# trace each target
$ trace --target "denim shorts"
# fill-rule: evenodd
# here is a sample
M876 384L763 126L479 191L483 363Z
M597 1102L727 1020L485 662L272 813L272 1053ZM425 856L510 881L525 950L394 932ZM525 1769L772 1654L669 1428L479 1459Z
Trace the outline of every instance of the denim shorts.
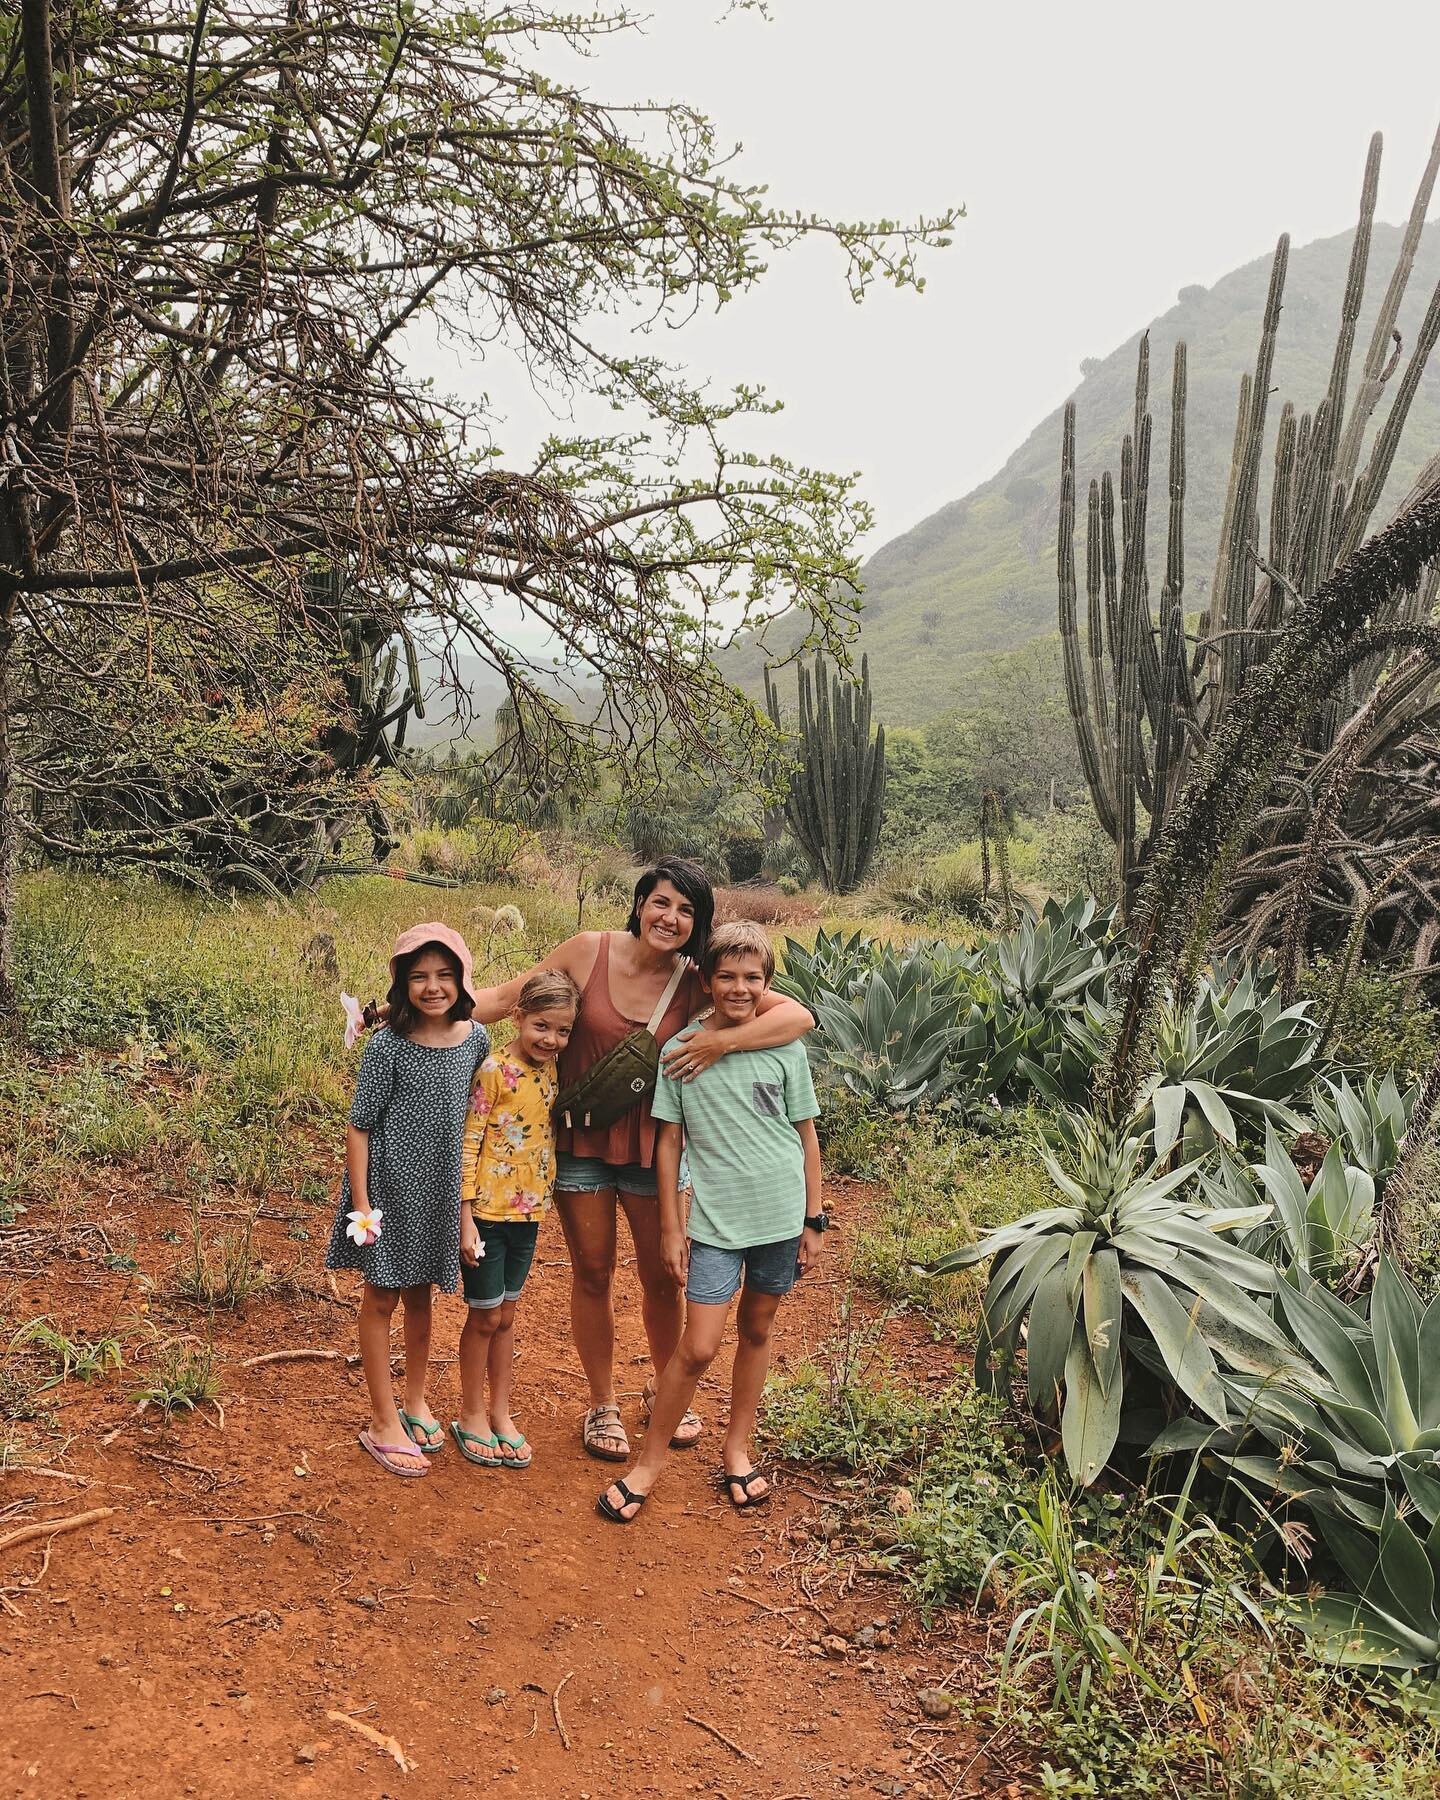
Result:
M614 1165L597 1158L582 1157L560 1149L557 1154L556 1192L577 1193L612 1189L643 1197L656 1197L658 1191L655 1170L637 1164Z
M538 1222L518 1220L497 1221L476 1219L484 1254L476 1266L461 1263L462 1288L467 1306L476 1310L489 1310L519 1298L533 1261L538 1235Z
M801 1240L799 1235L781 1241L740 1249L726 1249L694 1241L690 1242L686 1299L694 1304L727 1305L741 1286L743 1270L744 1287L769 1296L785 1296L796 1283L797 1256Z

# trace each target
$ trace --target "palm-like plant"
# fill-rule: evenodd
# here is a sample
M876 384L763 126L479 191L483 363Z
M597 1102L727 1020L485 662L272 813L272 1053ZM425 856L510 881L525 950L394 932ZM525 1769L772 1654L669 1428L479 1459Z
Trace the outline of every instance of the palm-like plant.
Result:
M1214 1210L1176 1196L1195 1171L1193 1162L1163 1174L1159 1160L1146 1161L1143 1138L1102 1133L1091 1119L1071 1114L1061 1128L1069 1149L1069 1170L1047 1149L1041 1158L1065 1203L1034 1212L939 1260L931 1272L946 1273L992 1259L976 1347L976 1384L994 1392L1006 1385L1024 1327L1030 1404L1043 1415L1059 1413L1063 1449L1072 1475L1083 1486L1093 1482L1107 1463L1120 1432L1128 1350L1155 1351L1170 1379L1208 1418L1224 1424L1230 1417L1216 1359L1255 1367L1256 1351L1270 1350L1272 1365L1286 1354L1285 1342L1267 1311L1250 1296L1272 1293L1277 1281L1272 1267L1228 1240L1226 1233L1255 1226L1269 1214L1267 1205Z
M1157 1030L1157 1069L1144 1090L1146 1123L1153 1125L1156 1155L1166 1156L1183 1137L1186 1154L1211 1148L1216 1141L1234 1144L1240 1135L1237 1114L1254 1128L1267 1121L1297 1131L1303 1122L1293 1106L1313 1081L1319 1034L1304 1002L1288 1007L1249 969L1227 988L1213 979L1203 981L1193 1007L1165 1006Z

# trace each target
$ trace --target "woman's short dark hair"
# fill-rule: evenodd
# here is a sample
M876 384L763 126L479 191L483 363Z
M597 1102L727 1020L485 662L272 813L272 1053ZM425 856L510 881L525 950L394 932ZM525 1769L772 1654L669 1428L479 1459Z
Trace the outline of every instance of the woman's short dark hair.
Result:
M703 954L713 920L714 896L708 876L698 863L681 857L664 857L644 871L635 884L631 911L626 928L634 937L640 937L640 914L643 903L661 882L670 885L692 905L693 923L690 937L683 947L685 954L696 964Z
M446 1016L456 1023L471 1017L474 1002L465 993L463 972L459 959L451 949L439 942L431 941L396 959L392 983L387 997L389 1009L386 1022L391 1030L401 1037L408 1037L421 1022L423 1016L410 1004L408 985L411 973L418 959L427 953L434 952L444 958L451 971L457 987L457 1000Z

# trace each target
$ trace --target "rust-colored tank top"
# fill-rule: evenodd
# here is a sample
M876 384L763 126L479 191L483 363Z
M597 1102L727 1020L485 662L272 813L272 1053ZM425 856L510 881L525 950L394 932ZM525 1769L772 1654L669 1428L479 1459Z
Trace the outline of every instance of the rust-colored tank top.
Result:
M626 1036L648 1023L648 1017L634 1021L619 1013L611 997L609 976L611 933L603 933L593 969L583 991L578 1018L568 1046L559 1059L559 1080L562 1088L579 1077ZM589 1129L557 1125L557 1148L578 1156L598 1159L615 1166L652 1167L657 1132L648 1096L608 1127ZM681 981L655 1035L661 1047L687 1023L695 1010L694 976Z

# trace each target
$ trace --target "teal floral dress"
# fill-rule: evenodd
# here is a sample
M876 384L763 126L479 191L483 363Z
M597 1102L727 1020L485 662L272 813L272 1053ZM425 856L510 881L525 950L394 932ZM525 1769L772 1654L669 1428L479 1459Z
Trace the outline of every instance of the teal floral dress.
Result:
M347 1214L357 1206L345 1174L326 1258L327 1268L357 1270L374 1287L389 1289L433 1285L454 1293L459 1283L459 1216L462 1142L475 1070L488 1053L489 1039L484 1027L476 1024L459 1044L441 1048L420 1045L381 1027L368 1043L359 1070L349 1122L369 1136L368 1204L382 1213L380 1235L371 1245L357 1245L347 1235Z

